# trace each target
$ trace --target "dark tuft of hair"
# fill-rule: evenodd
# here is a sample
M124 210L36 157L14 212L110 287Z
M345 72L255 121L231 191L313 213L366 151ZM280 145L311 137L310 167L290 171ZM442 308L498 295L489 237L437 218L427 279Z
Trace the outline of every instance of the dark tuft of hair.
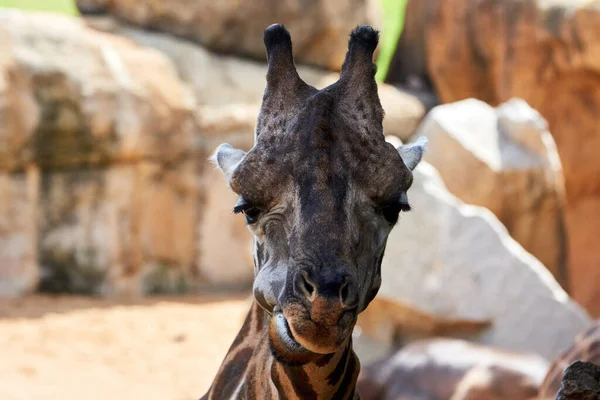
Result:
M363 48L370 53L374 52L374 51L378 44L379 38L379 32L370 26L366 25L361 25L363 26L358 26L350 33L349 48L351 48L354 46L359 46Z
M267 51L273 47L278 46L291 47L292 43L290 34L287 30L284 25L280 24L272 24L265 30L263 39Z

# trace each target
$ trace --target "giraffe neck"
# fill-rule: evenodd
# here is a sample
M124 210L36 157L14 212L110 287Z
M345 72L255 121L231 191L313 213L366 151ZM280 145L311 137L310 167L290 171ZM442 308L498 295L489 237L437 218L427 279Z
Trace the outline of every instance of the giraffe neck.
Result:
M358 399L355 388L360 366L359 362L352 348L351 341L337 352L323 356L299 366L287 365L275 359L269 345L268 333L271 317L254 301L242 327L229 350L209 391L201 400L242 399Z

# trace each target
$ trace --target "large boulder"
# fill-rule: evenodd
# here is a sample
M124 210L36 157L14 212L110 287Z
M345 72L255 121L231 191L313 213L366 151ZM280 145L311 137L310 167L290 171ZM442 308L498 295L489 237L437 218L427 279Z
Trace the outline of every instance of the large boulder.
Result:
M274 23L284 23L289 30L294 40L294 52L296 59L300 62L336 70L340 69L345 55L349 33L355 26L368 23L376 2L371 0L334 1L312 0L300 2L287 0L274 2L265 0L259 0L243 2L237 1L179 0L143 0L135 1L113 0L77 0L77 6L83 14L108 13L135 25L171 33L193 40L215 51L263 59L264 55L263 33L266 27Z
M198 106L227 107L237 104L255 104L259 106L263 96L266 83L266 54L262 40L262 33L257 36L261 41L260 60L249 60L232 56L215 54L206 48L189 41L182 40L170 35L154 32L149 32L142 29L130 27L102 17L86 18L89 25L129 38L141 46L153 48L159 51L168 57L176 68L181 80L187 83L194 94ZM300 65L297 69L301 77L309 84L318 86L322 79L329 74L319 69ZM258 109L254 116L254 121L258 113Z
M253 237L246 225L244 216L233 215L232 210L237 200L237 196L229 187L221 171L208 163L208 154L202 157L205 163L201 173L201 184L204 189L202 196L202 218L199 227L199 270L206 287L229 288L250 287L254 277L253 244ZM224 141L235 147L248 151L253 145L253 131L257 113L255 104L241 105L226 106L205 106L200 108L197 117L199 130L205 148L211 151Z
M246 148L250 147L257 106L245 104L229 107L226 99L234 99L239 87L223 86L223 98L212 97L219 88L218 81L205 92L193 87L180 78L181 71L161 52L137 44L130 39L93 29L80 19L47 14L25 14L18 12L2 12L0 18L0 101L0 166L0 223L0 295L11 295L31 291L39 285L45 291L104 294L180 292L193 289L250 286L252 279L251 236L241 219L230 215L236 198L228 190L223 179L208 163L210 152L222 141L228 141ZM213 73L224 65L206 53L206 63L201 66L206 75L220 76L223 82L232 70ZM257 86L249 102L259 102L260 96Z
M449 193L435 169L424 161L414 172L414 182L408 194L413 211L402 215L399 222L390 235L382 267L382 285L378 296L399 301L431 314L446 318L479 321L491 320L491 327L475 339L479 342L517 351L535 352L549 359L553 359L571 345L575 335L590 324L590 319L582 309L570 299L544 266L512 239L504 227L490 211L482 207L467 205Z
M101 294L126 293L130 294L183 292L202 280L197 270L197 236L199 192L193 163L166 166L150 162L142 162L131 165L115 165L105 168L81 169L45 172L42 176L40 199L40 259L42 276L40 286L42 291Z
M546 266L560 283L566 286L567 281L565 260L566 256L566 238L564 226L564 186L560 162L552 136L548 131L546 121L522 100L514 99L495 109L480 100L470 99L436 107L428 115L418 130L417 135L427 137L430 141L424 158L438 170L448 190L466 203L485 207L492 211L505 226L512 237Z
M194 131L193 100L191 94L180 81L176 71L168 59L159 52L138 46L128 39L99 32L89 28L79 19L48 14L34 14L15 12L1 12L0 20L0 124L3 128L0 134L0 170L12 170L22 168L25 163L33 162L44 168L67 168L75 165L138 161L147 158L170 160L178 159L192 148Z
M558 148L564 170L567 200L566 222L568 235L570 291L575 298L596 316L600 314L600 252L595 250L595 238L600 237L600 179L600 160L594 150L600 148L600 131L598 120L600 113L600 36L597 28L600 24L600 9L597 1L579 0L483 0L479 1L457 0L408 0L407 30L398 47L395 80L404 81L415 76L432 82L442 102L447 103L475 97L495 106L514 97L522 98L547 119Z
M36 289L38 284L39 272L37 260L37 216L39 181L39 170L33 166L27 168L27 172L20 172L11 174L0 172L0 297L11 297L26 294Z

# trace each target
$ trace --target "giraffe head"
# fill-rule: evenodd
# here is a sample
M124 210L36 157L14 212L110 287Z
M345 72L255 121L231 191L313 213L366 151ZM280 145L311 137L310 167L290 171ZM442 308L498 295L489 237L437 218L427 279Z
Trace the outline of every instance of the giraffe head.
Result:
M265 31L264 38L268 61L267 84L256 126L254 147L247 153L223 143L212 157L225 175L232 190L240 196L233 212L244 214L248 225L255 237L255 270L254 293L257 302L272 316L269 334L273 354L283 361L300 363L320 354L330 354L347 344L358 315L376 295L381 283L381 264L388 235L402 211L409 211L407 192L412 182L412 171L420 161L426 142L423 138L412 145L396 148L385 141L382 127L383 111L378 96L372 57L378 41L378 32L367 26L358 27L350 34L349 47L339 81L321 90L307 85L298 75L293 62L290 34L282 25L272 25Z

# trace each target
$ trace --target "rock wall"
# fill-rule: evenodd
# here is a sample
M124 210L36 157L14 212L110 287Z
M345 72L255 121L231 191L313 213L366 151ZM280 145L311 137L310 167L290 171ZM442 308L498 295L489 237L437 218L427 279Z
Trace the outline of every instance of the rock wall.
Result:
M39 199L39 184L40 176L39 169L32 166L25 171L14 173L0 172L0 296L14 296L34 290L38 284L40 273L38 262L37 240L38 232L36 224Z
M191 39L209 48L218 52L247 56L262 60L264 56L263 33L265 28L274 23L285 24L294 39L294 57L300 62L339 71L345 55L349 33L355 26L365 24L377 16L377 1L369 0L334 1L310 0L301 2L286 0L276 2L264 0L241 1L171 0L150 1L146 0L131 1L111 0L77 0L77 5L82 14L92 14L107 13L138 26L155 29Z
M13 295L39 288L46 291L102 294L178 292L201 286L248 285L252 278L252 269L248 262L238 262L221 276L205 276L201 267L210 250L202 254L202 236L208 236L205 220L203 181L207 179L207 158L211 150L202 139L194 94L181 80L171 61L158 51L138 46L131 40L90 29L81 20L60 16L5 13L0 16L0 77L0 113L2 161L0 168L4 190L1 201L8 206L0 208L0 259L4 260L1 276L3 294ZM243 228L239 246L230 246L233 253L247 251L250 235Z
M510 0L499 2L495 0L472 1L466 0L409 0L406 35L401 38L390 78L404 83L414 77L432 83L442 102L448 103L470 98L477 98L495 106L514 97L522 98L546 118L557 145L564 169L567 200L568 261L570 280L570 293L596 316L600 313L600 252L596 251L594 241L600 234L600 179L600 165L595 149L600 148L600 125L597 118L600 113L600 34L597 27L600 23L600 9L595 1L569 0Z
M561 165L554 141L548 130L546 121L522 100L514 99L501 105L495 109L483 102L472 99L436 107L427 116L415 134L429 138L428 150L424 158L437 169L449 191L467 203L484 207L492 211L507 229L511 236L547 267L565 288L568 283L566 265L566 234L564 224L564 185Z

